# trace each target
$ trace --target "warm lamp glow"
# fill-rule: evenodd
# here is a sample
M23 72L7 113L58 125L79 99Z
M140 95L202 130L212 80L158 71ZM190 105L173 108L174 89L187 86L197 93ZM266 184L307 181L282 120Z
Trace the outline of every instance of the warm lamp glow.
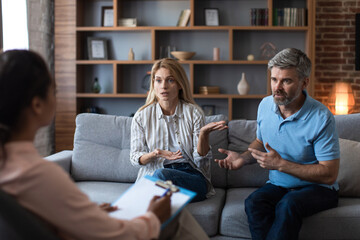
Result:
M329 99L329 107L332 113L336 115L347 114L352 113L353 110L355 106L355 100L353 92L350 83L346 82L336 82L330 94Z

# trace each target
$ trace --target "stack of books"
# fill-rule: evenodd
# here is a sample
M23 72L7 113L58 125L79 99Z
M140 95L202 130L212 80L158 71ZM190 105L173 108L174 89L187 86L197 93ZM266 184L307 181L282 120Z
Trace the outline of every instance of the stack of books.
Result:
M268 9L266 8L251 8L251 25L254 26L267 26L268 24Z
M290 27L299 26L306 26L307 24L307 20L306 22L307 16L307 10L304 8L274 8L273 11L273 25L276 26L292 26Z
M220 88L217 86L200 86L199 89L199 93L202 94L206 94L204 95L211 94L219 94L220 92Z

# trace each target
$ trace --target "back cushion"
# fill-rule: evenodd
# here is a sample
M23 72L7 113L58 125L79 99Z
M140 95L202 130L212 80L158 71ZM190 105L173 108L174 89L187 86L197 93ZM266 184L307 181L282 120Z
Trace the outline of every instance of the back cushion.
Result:
M242 152L246 151L250 143L256 139L256 134L257 124L256 120L234 120L229 122L229 150L230 150L242 153ZM227 184L229 188L234 187L259 187L265 184L268 179L268 170L262 168L257 164L253 164L251 165L247 165L238 170L234 170L228 171L228 177Z
M221 148L227 149L228 145L228 132L227 130L223 130L221 131L215 131L210 133L209 140L209 144L211 145L213 157L210 164L211 168L211 180L214 187L217 187L222 188L226 187L226 178L227 170L223 168L220 168L216 162L214 162L214 159L222 159L226 157L227 156L218 152L218 149ZM227 122L227 117L223 115L215 115L211 116L206 116L205 119L206 124L211 122L215 122L223 120Z
M339 173L337 179L339 186L339 196L344 197L360 197L360 176L359 172L360 168L360 142L339 138L340 152L340 164Z
M107 115L85 113L77 115L76 122L76 129L74 139L73 160L72 158L71 174L75 181L87 180L88 181L107 181L134 182L136 179L138 168L131 165L129 157L130 151L130 139L132 118L130 117Z
M360 113L355 113L357 114L341 115L335 115L336 127L338 132L339 138L341 138L355 141L360 142Z

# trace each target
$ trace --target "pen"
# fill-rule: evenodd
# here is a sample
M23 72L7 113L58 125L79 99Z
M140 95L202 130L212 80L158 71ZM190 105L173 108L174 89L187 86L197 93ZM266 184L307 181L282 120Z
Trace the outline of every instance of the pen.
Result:
M162 198L166 196L170 190L170 188L167 188L166 190L161 197Z

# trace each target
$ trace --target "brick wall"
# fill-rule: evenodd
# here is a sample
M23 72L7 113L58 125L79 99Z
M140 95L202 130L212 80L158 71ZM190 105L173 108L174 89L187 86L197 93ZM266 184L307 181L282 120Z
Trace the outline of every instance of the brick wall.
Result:
M315 92L314 97L326 105L327 103L329 94L334 83L338 81L349 81L354 91L356 106L355 112L360 112L360 71L355 71L355 13L360 13L360 0L317 0L316 5L316 27L315 74L316 78L315 83Z

